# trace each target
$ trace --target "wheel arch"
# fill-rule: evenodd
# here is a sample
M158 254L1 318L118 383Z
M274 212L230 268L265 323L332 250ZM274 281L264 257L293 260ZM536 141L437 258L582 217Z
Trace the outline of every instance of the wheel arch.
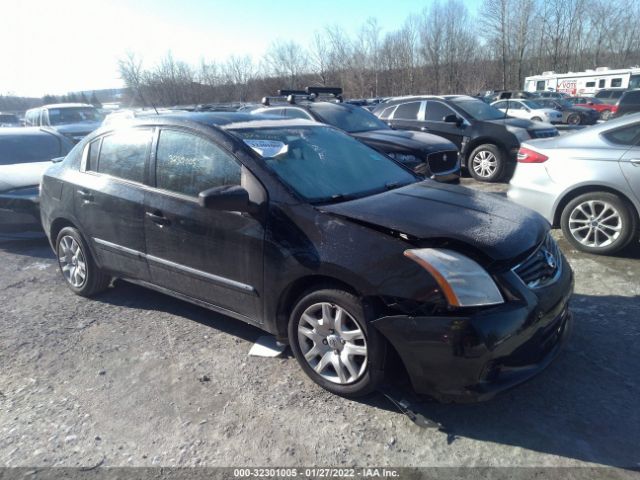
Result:
M464 157L464 166L468 168L468 162L474 150L478 147L484 144L487 144L496 146L506 158L506 150L505 146L499 141L495 138L490 137L486 136L482 136L470 140L466 147L466 151Z
M63 217L58 217L52 221L49 231L49 238L51 246L55 249L55 244L57 237L59 233L63 228L70 227L77 229L77 225L67 218Z
M277 336L283 340L287 338L287 331L290 314L296 301L307 291L325 288L337 289L346 291L356 296L361 297L361 293L354 287L343 280L326 275L308 275L299 278L290 283L282 292L279 297L277 305L275 322L276 324Z
M610 193L618 196L631 207L633 215L635 214L636 221L640 221L640 213L636 204L628 195L613 187L599 184L589 184L580 186L565 193L557 203L553 213L553 219L552 226L557 229L560 225L560 219L563 211L567 204L577 197L585 193L604 192Z

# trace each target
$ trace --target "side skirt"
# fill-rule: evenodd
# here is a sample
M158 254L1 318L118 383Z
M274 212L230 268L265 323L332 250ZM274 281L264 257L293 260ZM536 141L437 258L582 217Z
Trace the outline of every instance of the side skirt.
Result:
M123 277L117 277L122 280L147 288L199 306L238 320L240 320L264 330L264 325L244 315L202 300L185 295L149 282Z

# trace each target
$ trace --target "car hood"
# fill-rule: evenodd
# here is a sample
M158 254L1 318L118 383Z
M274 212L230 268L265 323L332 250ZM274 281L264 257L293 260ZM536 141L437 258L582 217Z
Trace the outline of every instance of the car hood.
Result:
M52 161L39 162L15 164L0 166L0 193L19 188L39 185L42 177L46 169L51 165Z
M53 127L56 131L64 135L77 135L86 134L90 133L101 126L101 122L84 122L80 123L75 123L71 124L59 125Z
M431 181L424 181L376 195L341 203L319 207L321 210L363 223L406 234L421 240L453 240L473 247L495 261L513 260L537 246L549 230L549 223L536 212L516 205L496 195L477 192L460 186L441 184Z
M403 130L384 129L353 133L351 135L359 139L365 143L372 142L378 145L382 144L386 144L390 147L396 147L402 149L418 150L429 153L437 151L453 150L457 150L456 146L450 141L442 137L424 132L418 132Z

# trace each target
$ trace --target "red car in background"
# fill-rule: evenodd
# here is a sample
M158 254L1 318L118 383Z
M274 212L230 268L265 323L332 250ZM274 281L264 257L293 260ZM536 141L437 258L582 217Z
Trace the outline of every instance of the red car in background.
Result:
M613 114L617 112L617 105L606 104L601 100L597 98L591 97L570 97L565 100L571 102L575 106L590 108L598 111L600 115L600 119L604 120L608 120Z

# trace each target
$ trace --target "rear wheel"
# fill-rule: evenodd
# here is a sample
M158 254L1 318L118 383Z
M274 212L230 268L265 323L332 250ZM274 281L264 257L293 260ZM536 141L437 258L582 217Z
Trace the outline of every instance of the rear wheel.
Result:
M600 114L600 118L605 121L610 119L612 114L611 110L603 110Z
M372 393L383 381L386 352L386 341L367 321L361 301L353 295L345 291L329 289L323 289L309 292L297 302L291 314L288 331L289 340L293 353L304 372L316 383L331 392L342 396L357 397Z
M467 164L469 172L473 178L479 181L490 182L496 182L501 180L504 175L505 169L505 161L503 153L496 145L490 144L483 144L474 149L469 157Z
M90 296L107 288L112 278L103 273L96 264L86 244L82 238L78 230L72 227L66 227L59 232L56 242L56 251L60 270L69 288L75 293L82 296Z
M582 123L582 119L580 115L578 114L571 114L567 119L567 123L571 125L579 125Z
M625 247L634 238L636 227L636 216L627 203L617 195L607 192L591 192L579 196L568 203L561 214L561 228L566 239L579 250L596 254L611 254Z

